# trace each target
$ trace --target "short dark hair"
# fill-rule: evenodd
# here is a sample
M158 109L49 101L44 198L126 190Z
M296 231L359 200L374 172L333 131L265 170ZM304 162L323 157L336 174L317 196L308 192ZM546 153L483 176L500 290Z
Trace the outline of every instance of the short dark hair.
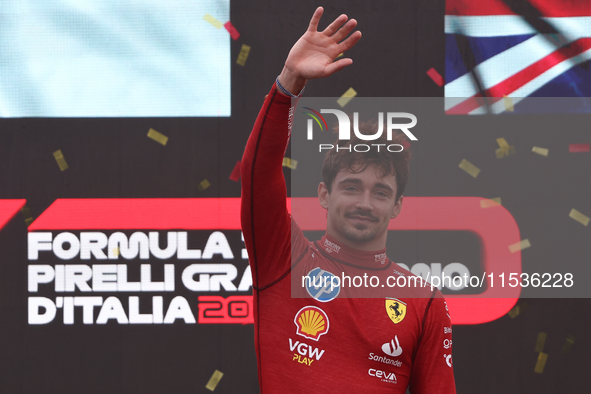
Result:
M381 170L381 176L394 175L397 187L396 202L404 192L408 182L411 153L410 144L404 135L400 133L392 133L392 140L387 140L387 134L384 130L379 138L372 141L365 141L358 138L351 129L351 140L338 140L334 143L334 147L325 155L322 173L323 180L330 194L333 182L340 171L345 170L355 173L359 173L365 170L368 165L374 165ZM360 122L358 128L360 133L366 135L376 135L378 128L378 122ZM372 148L366 152L358 152L351 148L358 144L366 144ZM399 152L389 152L387 147L393 144L403 145L403 150ZM378 148L370 144L385 144ZM391 149L398 150L399 146Z

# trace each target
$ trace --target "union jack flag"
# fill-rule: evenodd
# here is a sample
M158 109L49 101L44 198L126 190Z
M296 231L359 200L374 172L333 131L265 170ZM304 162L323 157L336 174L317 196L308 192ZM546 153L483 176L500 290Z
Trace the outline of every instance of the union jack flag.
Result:
M512 104L517 104L526 97L591 97L591 2L587 0L447 0L445 22L446 44L445 87L445 109L447 114L470 114L499 113L507 110L505 97L509 98Z

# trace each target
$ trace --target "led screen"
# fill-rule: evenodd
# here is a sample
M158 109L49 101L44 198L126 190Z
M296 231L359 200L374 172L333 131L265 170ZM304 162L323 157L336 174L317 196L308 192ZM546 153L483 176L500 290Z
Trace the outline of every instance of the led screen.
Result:
M230 116L230 35L219 23L217 27L203 19L207 13L222 23L229 21L229 0L211 2L200 0L172 0L164 2L156 0L75 0L31 1L4 0L0 12L0 117L143 117Z

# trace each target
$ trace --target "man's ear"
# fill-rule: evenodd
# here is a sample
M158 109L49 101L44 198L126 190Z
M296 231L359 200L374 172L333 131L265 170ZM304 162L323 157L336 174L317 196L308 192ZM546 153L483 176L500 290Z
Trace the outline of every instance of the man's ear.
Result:
M391 219L393 219L397 217L401 211L403 200L403 196L401 195L397 202L395 206L392 214Z
M320 182L318 188L318 196L320 204L324 209L328 209L329 207L329 192L324 182Z

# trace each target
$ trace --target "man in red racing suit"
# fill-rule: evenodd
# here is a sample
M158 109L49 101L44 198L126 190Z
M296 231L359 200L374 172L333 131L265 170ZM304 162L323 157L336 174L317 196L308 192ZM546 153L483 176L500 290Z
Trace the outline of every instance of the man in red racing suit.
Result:
M253 276L255 339L261 393L406 393L408 388L412 394L453 394L455 390L451 353L451 323L445 302L440 292L426 285L403 293L394 288L387 288L377 297L347 297L346 283L331 284L331 277L377 276L382 284L389 276L413 278L417 277L393 263L386 256L387 223L400 213L403 197L399 170L385 175L370 163L361 168L341 168L328 186L325 180L319 188L319 202L327 211L327 232L320 241L309 242L286 209L286 186L282 171L283 156L290 136L291 120L295 108L290 97L301 91L308 79L325 77L352 63L350 59L333 60L360 40L361 33L357 31L345 39L357 23L342 15L322 32L316 31L323 9L318 7L307 31L291 50L284 69L266 97L247 144L241 166L242 186L241 221ZM306 289L308 297L292 298L292 278Z

